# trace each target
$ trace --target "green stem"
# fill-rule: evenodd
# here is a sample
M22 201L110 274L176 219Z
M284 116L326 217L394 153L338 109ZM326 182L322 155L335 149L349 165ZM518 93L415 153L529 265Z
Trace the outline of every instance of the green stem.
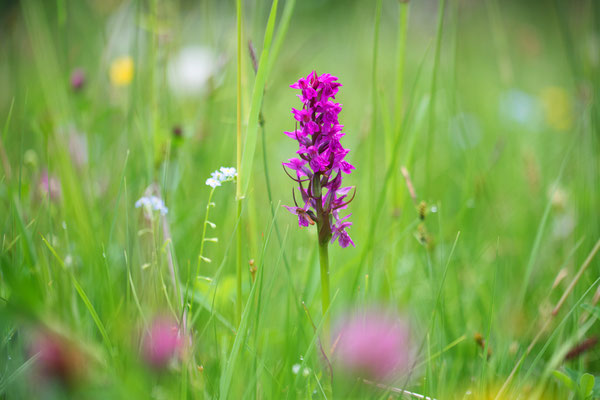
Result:
M321 285L322 309L323 315L325 316L330 306L330 297L329 274L328 244L328 241L323 242L319 242L320 269ZM324 325L323 334L323 343L328 343L329 318L327 317Z
M203 223L202 237L201 240L200 251L198 257L196 271L195 275L192 278L193 282L197 281L200 271L200 265L203 261L207 262L211 261L204 257L204 245L206 241L206 235L207 225L212 224L208 221L210 206L211 208L213 194L215 189L212 188L209 195L206 207L205 216ZM185 310L185 304L189 303L188 302L188 296L189 280L190 278L188 269L188 276L186 286L186 292L184 301L183 306ZM190 314L192 311L192 303L191 302L189 308Z
M242 315L242 259L241 255L242 251L242 238L241 223L242 203L242 199L239 199L237 203L237 229L236 264L237 285L236 288L236 320L238 327L240 323Z
M242 158L242 146L241 105L241 29L241 0L236 0L237 18L237 88L236 93L237 97L236 106L237 117L236 126L236 166L238 175L236 185L236 199L239 201L242 196L241 190L242 186L241 166Z
M394 139L389 141L389 149L392 151L394 142L402 137L403 109L404 73L406 60L406 50L409 6L409 2L401 2L399 5L396 60L396 84L395 107L395 124L393 133ZM394 174L391 182L389 194L390 202L392 206L392 218L398 218L404 214L402 207L401 200L402 195L399 174ZM394 265L397 259L397 247L393 245L390 254L389 263L386 263L386 280L390 283L389 288L390 295L393 299L393 291L391 283L394 281L395 271ZM393 244L397 241L397 232L394 230L391 237ZM393 162L391 159L399 156L391 152L391 157L386 165L388 166Z
M241 27L242 19L242 13L241 0L236 0L237 30L237 96L236 109L237 113L236 136L237 142L236 151L237 171L238 175L236 185L237 215L237 229L236 236L237 240L236 249L237 298L236 299L236 319L238 326L241 321L242 309L242 258L241 254L242 246L242 223L241 218L243 194L242 193L242 152L241 99L241 65L242 31Z
M322 206L321 174L317 171L312 178L312 191L315 196L316 203L317 225L320 263L321 282L322 302L322 310L324 318L330 306L329 283L329 272L328 249L328 245L332 235L330 223L330 217L329 212L325 212ZM325 320L323 332L323 342L328 343L328 320Z
M201 262L205 260L203 251L204 249L204 244L206 240L206 233L207 225L209 225L208 218L212 200L215 188L212 188L209 195L203 225L202 238L199 256L198 259L196 273L194 279L197 279L199 275Z
M374 202L374 194L376 191L376 160L375 156L376 152L376 144L379 136L375 134L377 126L377 113L378 109L377 100L377 74L378 52L379 31L381 18L381 14L382 0L378 0L375 9L375 27L373 43L372 64L372 93L371 138L369 145L371 150L369 151L370 157L370 193L372 193L371 199L371 203Z
M325 356L326 357L331 356L330 349L330 325L329 320L330 296L329 273L329 259L328 254L329 236L326 240L322 240L321 235L319 235L319 248L320 270L321 285L322 311L324 320L322 325L321 340L321 348ZM326 380L325 386L326 398L333 398L333 389L332 387L333 381ZM321 229L321 223L317 226Z
M435 106L437 87L437 76L439 65L444 18L445 0L439 0L438 11L438 19L436 39L436 43L432 73L430 93L429 114L429 124L426 137L426 166L425 170L426 186L427 191L431 190L432 174L432 158L431 154L434 140L433 136L436 128L435 123Z
M407 35L409 6L409 2L399 4L399 20L397 44L396 99L396 118L395 131L397 138L403 134L402 129L403 114L402 103L404 88L404 73L406 61L406 51ZM398 182L397 176L394 175L392 185L392 205L400 208L400 201L398 200L400 189Z
M379 109L377 100L378 92L377 76L378 64L378 48L380 28L381 18L382 0L377 0L375 7L375 14L372 61L372 99L371 131L369 147L369 184L370 202L372 205L375 201L375 195L377 187L376 182L378 182L377 175L377 141L382 139L380 135L376 134L377 130L377 114ZM368 268L370 274L374 263L374 254L370 253L371 257ZM371 219L375 216L376 211L371 209Z
M408 25L409 3L400 3L399 8L399 21L397 43L397 51L396 100L396 132L400 131L402 119L402 103L404 84L404 75L406 55L407 31Z

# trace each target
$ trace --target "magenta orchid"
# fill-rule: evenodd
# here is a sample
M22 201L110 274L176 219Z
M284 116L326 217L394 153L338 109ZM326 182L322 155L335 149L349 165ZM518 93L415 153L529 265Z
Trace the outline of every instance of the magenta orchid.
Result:
M301 227L317 224L320 245L337 240L342 248L354 244L346 230L352 223L344 220L350 216L340 217L339 211L345 209L353 199L355 191L348 200L348 195L353 187L342 187L342 175L351 173L355 167L344 160L349 151L342 146L340 140L344 135L342 131L343 125L339 125L338 116L342 109L342 105L333 101L341 84L337 82L338 78L329 74L318 75L314 70L306 78L302 78L289 87L302 90L299 97L303 104L302 109L291 108L297 125L293 132L284 132L287 136L297 141L299 146L297 153L299 158L292 158L287 162L282 163L286 172L298 185L303 205L299 205L293 192L295 207L284 206L292 213L298 216L298 222ZM323 189L328 190L323 198ZM294 171L295 176L291 174L288 170Z

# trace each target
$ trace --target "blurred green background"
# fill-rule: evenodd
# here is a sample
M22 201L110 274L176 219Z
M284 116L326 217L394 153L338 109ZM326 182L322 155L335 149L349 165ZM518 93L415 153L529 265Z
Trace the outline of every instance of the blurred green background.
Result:
M239 359L235 359L235 230L238 225L234 183L215 189L206 237L218 237L218 243L204 241L203 228L210 188L203 183L220 166L236 166L236 10L234 1L27 0L2 2L0 9L0 123L1 134L0 223L2 230L0 284L0 398L209 398L223 396L223 376L233 372L230 398L323 398L319 383L327 376L315 345L312 321L321 320L316 231L297 227L296 218L279 206L292 204L292 183L279 166L297 150L283 132L295 129L290 109L301 104L289 85L313 70L338 76L343 86L339 92L348 158L357 169L344 180L358 189L350 208L355 248L330 247L333 318L348 309L373 304L400 312L410 317L419 367L408 380L410 389L436 398L492 398L547 320L552 324L527 354L505 398L578 398L550 372L560 370L576 378L585 372L600 374L597 347L565 363L565 353L587 338L597 338L599 261L593 258L556 318L548 316L600 237L600 111L597 99L600 86L600 4L596 1L375 1L280 1L272 61L268 70L254 163L242 217L245 307L252 313ZM35 330L54 331L71 341L84 360L76 385L57 384L36 391L35 362L27 350ZM139 357L141 331L160 313L186 319L190 338L185 355L165 372L150 371ZM242 2L242 122L246 134L254 80L249 40L260 57L271 2L258 0ZM164 200L169 214L149 218L133 204L150 189ZM294 374L291 366L304 361L314 373L305 378ZM250 296L254 280L249 267L256 266L263 279L255 297ZM491 351L488 358L473 336L481 333ZM385 391L363 392L356 388L355 396L385 396ZM190 302L182 307L180 294L186 287ZM284 9L292 13L283 37ZM170 264L178 274L177 285L171 285ZM198 262L201 246L211 262Z

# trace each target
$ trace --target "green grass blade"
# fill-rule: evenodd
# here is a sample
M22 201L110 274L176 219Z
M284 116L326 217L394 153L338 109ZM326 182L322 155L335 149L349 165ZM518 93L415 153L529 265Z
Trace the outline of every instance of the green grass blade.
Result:
M434 141L433 136L436 129L436 117L435 112L437 88L437 78L440 59L442 36L444 22L445 0L439 0L438 7L438 18L436 38L436 43L434 57L434 61L431 80L429 110L429 121L426 139L426 166L425 173L426 183L425 187L429 190L432 177L431 163L433 159L431 151L432 151Z
M398 161L398 157L394 157L386 169L384 180L376 201L375 211L373 216L370 221L369 229L366 242L361 253L352 286L353 293L358 285L367 256L373 249L376 229L379 217L384 207L385 198L388 188L388 184L395 172L395 168ZM426 55L421 62L417 71L412 91L410 106L406 115L410 115L416 94L416 90L423 67ZM401 142L401 136L397 135L393 147L393 154L398 154ZM411 120L410 118L404 118L401 129L405 130Z
M278 26L277 30L270 55L268 64L267 68L266 77L271 76L272 70L280 52L289 27L289 25L293 12L295 6L296 0L287 0L284 7L279 25Z
M42 236L42 239L45 244L64 270L69 274L73 285L75 289L84 303L96 325L108 349L111 356L113 355L113 347L105 328L94 307L83 289L75 277L72 271L66 267L63 260L58 255L50 243Z
M522 304L525 297L533 269L536 263L546 226L552 207L552 198L556 189L555 185L551 196L549 196L545 209L537 229L535 238L533 244L525 270L523 282L519 297L519 304ZM557 183L561 181L563 174L573 146L570 146L565 155L561 164L558 175L555 181Z
M220 399L228 399L229 392L233 375L235 369L242 345L245 342L248 335L248 327L250 319L250 315L253 309L251 306L254 302L262 280L264 267L258 270L258 275L256 281L252 286L251 292L243 309L242 316L235 338L233 346L220 382ZM263 263L264 261L264 253L269 242L275 219L273 216L263 247Z
M278 0L274 0L271 9L265 33L262 50L253 89L249 116L246 137L244 142L241 165L241 195L246 196L247 191L252 174L251 172L255 154L258 131L260 108L261 110L266 78L267 80L267 67L277 12Z
M26 361L10 375L1 381L0 382L0 395L4 395L9 385L13 382L20 376L28 370L35 362L39 358L39 354L36 354L30 358Z

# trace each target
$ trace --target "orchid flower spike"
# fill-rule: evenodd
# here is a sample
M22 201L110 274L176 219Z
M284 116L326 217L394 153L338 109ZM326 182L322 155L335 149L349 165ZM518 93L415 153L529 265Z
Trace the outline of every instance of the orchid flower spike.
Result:
M344 134L338 120L338 115L342 109L342 105L333 101L341 84L337 82L338 78L329 74L318 75L314 70L306 78L302 78L289 87L302 90L298 96L303 104L301 109L291 108L296 122L296 129L292 132L283 132L298 143L297 156L281 164L289 177L297 183L303 204L298 204L294 193L295 207L284 206L292 213L298 216L298 223L302 228L317 223L320 243L339 241L340 247L355 246L346 229L353 224L344 220L350 216L341 217L339 213L354 199L354 193L349 197L352 187L342 186L343 176L351 173L356 168L344 159L349 151L342 146L340 141Z

